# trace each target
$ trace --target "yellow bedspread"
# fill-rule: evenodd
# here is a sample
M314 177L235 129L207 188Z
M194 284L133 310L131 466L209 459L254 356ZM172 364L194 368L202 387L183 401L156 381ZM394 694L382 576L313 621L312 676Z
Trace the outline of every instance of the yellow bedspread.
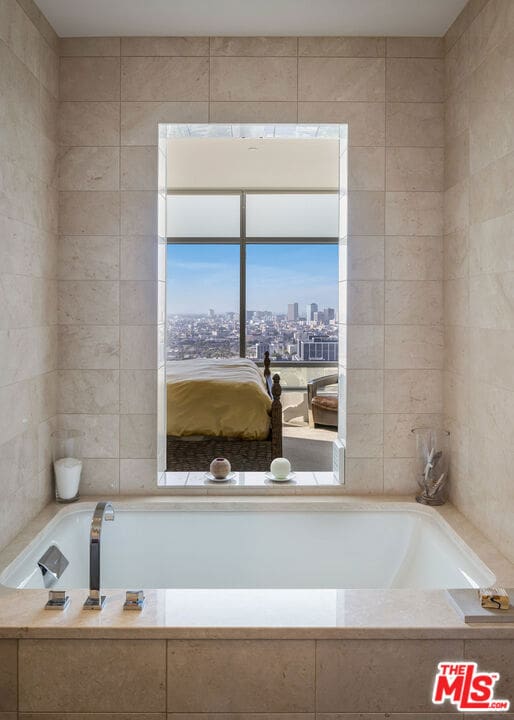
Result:
M237 358L220 360L214 359L197 359L186 361L178 361L168 364L167 391L167 434L177 436L190 436L195 435L218 436L248 439L266 439L269 433L271 400L267 392L263 376L258 368L251 360Z

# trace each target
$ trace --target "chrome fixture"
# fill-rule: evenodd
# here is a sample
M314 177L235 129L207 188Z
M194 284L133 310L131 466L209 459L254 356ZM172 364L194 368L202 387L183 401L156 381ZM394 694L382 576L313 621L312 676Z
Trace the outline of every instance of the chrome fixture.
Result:
M100 568L101 546L100 542L103 520L110 521L114 521L114 508L110 502L98 502L93 515L90 532L90 586L89 595L83 606L84 609L97 610L101 610L105 601L105 597L100 594Z
M45 610L63 610L67 608L71 602L69 596L67 596L65 590L50 590L48 600L45 606Z
M122 609L127 610L133 610L140 611L143 609L145 598L143 590L126 590L126 599Z
M42 556L37 563L42 573L45 588L49 588L54 585L64 572L69 563L67 559L56 545L51 545Z

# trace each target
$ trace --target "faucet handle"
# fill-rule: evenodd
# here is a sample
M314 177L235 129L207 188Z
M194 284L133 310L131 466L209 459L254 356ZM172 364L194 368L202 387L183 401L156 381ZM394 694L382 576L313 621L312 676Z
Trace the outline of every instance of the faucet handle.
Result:
M50 590L48 600L45 606L45 610L65 610L69 605L71 601L65 590Z
M145 600L144 591L142 590L126 590L126 599L122 609L127 610L132 610L141 611L143 608Z

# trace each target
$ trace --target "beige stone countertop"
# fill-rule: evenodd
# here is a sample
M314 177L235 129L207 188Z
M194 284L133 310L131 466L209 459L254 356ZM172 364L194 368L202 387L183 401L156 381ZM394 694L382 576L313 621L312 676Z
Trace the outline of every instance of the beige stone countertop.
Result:
M87 590L69 590L71 603L65 611L44 611L47 594L45 590L20 590L0 587L0 638L84 638L241 639L245 638L282 639L298 638L309 639L380 639L495 638L514 639L514 624L496 624L466 625L447 601L444 590L368 589L351 590L331 589L284 590L274 589L145 589L146 603L142 612L123 612L124 591L104 589L107 601L102 612L84 611L82 606ZM450 504L436 510L493 571L503 585L514 587L514 566ZM348 508L382 506L386 503L411 502L411 497L326 497L321 498L295 497L294 504L304 509L326 509L328 505ZM249 498L192 498L118 497L112 500L127 507L172 503L186 507L223 502L224 506L236 510L239 503L248 503ZM10 562L63 506L52 503L0 554L0 569ZM259 495L255 505L274 507L291 503L291 498L265 498ZM92 503L100 498L86 497L83 502Z

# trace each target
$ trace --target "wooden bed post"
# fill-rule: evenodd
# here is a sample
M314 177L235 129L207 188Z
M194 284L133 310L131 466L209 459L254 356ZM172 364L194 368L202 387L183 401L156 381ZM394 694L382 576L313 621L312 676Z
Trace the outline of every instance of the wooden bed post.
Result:
M264 356L264 377L267 379L270 375L271 374L270 370L270 366L271 362L270 360L269 351L265 351Z
M280 383L280 376L276 373L273 377L273 383L271 391L273 398L271 410L271 429L272 433L271 438L271 446L272 458L281 457L283 452L282 443L282 407L280 399L282 389ZM268 363L269 361L269 352L268 354ZM269 371L269 364L268 366L268 373Z

